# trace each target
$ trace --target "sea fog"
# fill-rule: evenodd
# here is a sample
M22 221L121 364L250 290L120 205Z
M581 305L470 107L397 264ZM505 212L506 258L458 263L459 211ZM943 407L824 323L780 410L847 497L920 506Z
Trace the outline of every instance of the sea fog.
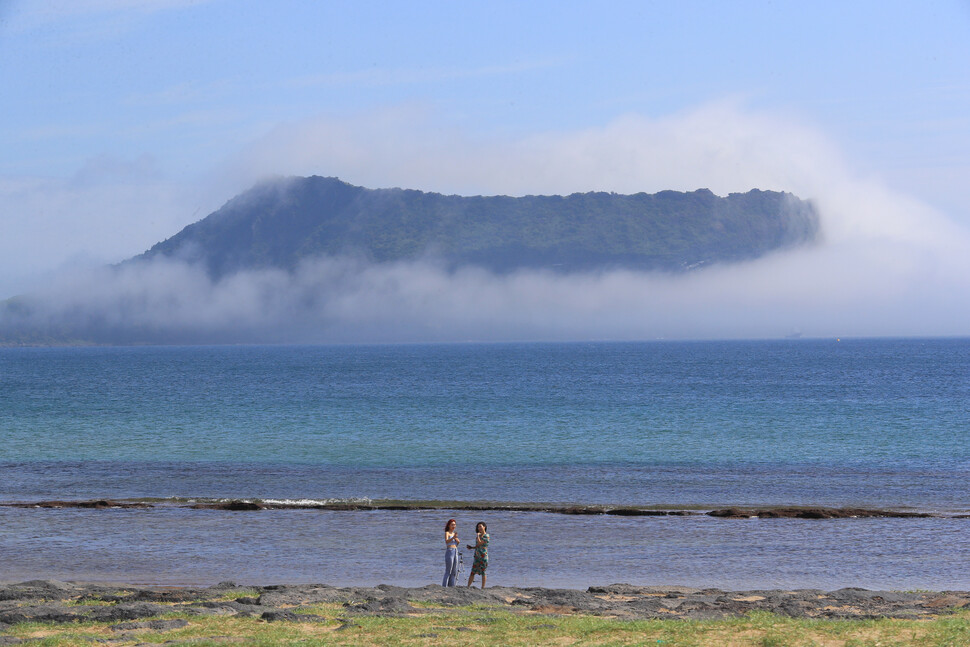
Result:
M108 233L89 240L88 232L45 227L43 244L17 246L4 255L12 277L41 261L33 249L54 250L77 244L113 245L102 261L73 262L64 270L6 287L5 296L23 295L0 314L0 331L13 338L28 329L64 339L72 331L100 342L227 343L338 343L775 338L798 332L808 337L964 336L970 305L956 296L969 292L970 235L957 214L901 191L855 168L829 136L796 119L758 111L729 100L659 119L627 115L598 128L486 144L458 131L445 137L432 115L405 111L347 119L322 117L276 129L196 187L180 189L152 181L144 188L151 204L137 203L138 163L100 161L71 182L0 186L14 213L61 209L73 203ZM180 259L105 267L141 252L269 174L332 175L366 187L400 187L459 194L565 194L592 190L628 193L709 188L719 195L756 188L788 191L817 205L822 221L822 239L816 246L784 251L749 263L706 267L681 275L609 270L569 274L549 270L496 275L474 267L446 269L431 256L404 263L376 265L345 257L307 259L296 271L252 270L213 281L202 268ZM170 223L167 230L152 229L134 246L132 228L150 223ZM119 252L119 233L127 232L125 252Z

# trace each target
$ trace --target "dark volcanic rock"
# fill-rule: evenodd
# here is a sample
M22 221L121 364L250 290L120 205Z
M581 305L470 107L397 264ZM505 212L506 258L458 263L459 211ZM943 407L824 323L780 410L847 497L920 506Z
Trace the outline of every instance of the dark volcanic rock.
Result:
M128 602L147 602L176 603L193 601L221 595L221 591L189 589L147 590L134 590L132 593L126 596L114 596L114 600L107 600L105 601Z
M15 624L23 622L45 622L68 623L84 619L84 616L62 606L44 605L42 606L26 606L0 612L0 622L8 624Z
M204 607L200 605L187 605L173 608L173 611L195 616L231 616L240 615L236 610L226 606L208 607ZM259 611L264 611L265 607ZM243 614L246 615L253 615L251 614Z
M237 615L244 616L259 615L266 610L262 605L244 603L239 600L232 600L230 601L209 601L203 602L201 606L207 609L216 610L226 615Z
M101 499L102 500L80 501L44 501L24 503L6 503L0 504L6 507L31 508L66 508L99 509L120 508L143 509L152 508L153 504L142 502L120 502L111 500Z
M733 617L760 610L801 618L927 618L970 606L970 592L892 592L847 588L829 592L808 589L740 591L618 584L591 587L587 590L493 587L484 589L430 585L416 589L393 586L337 588L325 585L311 585L251 587L259 596L234 600L211 599L239 587L231 583L206 589L112 589L96 585L79 585L50 582L28 582L0 587L0 627L30 621L65 623L84 621L111 622L145 620L150 622L125 623L117 629L151 628L155 617L170 613L205 615L258 615L268 621L323 622L322 617L297 613L301 607L318 603L342 603L354 614L393 616L425 612L411 605L416 601L444 607L484 604L528 613L605 615L631 619L660 618L686 618L691 619ZM116 599L116 603L108 606L69 605L83 599ZM165 605L147 601L170 602Z
M605 513L605 509L601 507L589 506L568 506L570 507L549 508L545 508L546 511L555 512L568 515L599 515Z
M114 631L124 631L146 629L154 631L167 631L182 628L188 625L188 621L181 619L172 619L170 620L157 620L145 622L126 622L112 625L108 628Z
M359 604L353 604L347 603L348 610L357 613L380 615L399 615L418 612L418 609L410 605L404 597L384 597L386 598L372 600Z
M259 605L260 603L258 598L248 597L240 597L236 599L236 602L242 605Z
M732 507L724 509L713 510L707 513L709 516L724 518L783 518L816 519L869 518L879 517L884 518L922 518L934 516L928 513L909 512L889 510L877 510L854 508L823 508L781 507L752 509Z
M91 607L91 610L87 616L87 620L112 622L122 620L133 620L154 617L168 613L172 610L168 607L147 603L135 603L131 604L119 604L114 606L102 607Z
M121 620L130 620L153 617L170 612L172 608L149 604L122 604L102 607L66 606L69 596L63 596L59 602L16 607L0 610L0 622L11 624L30 621L35 622L49 622L66 623L78 621L96 621L113 622Z
M326 622L327 618L318 615L308 614L299 614L286 610L275 610L262 613L261 618L269 622L285 621L286 622Z
M359 624L352 621L347 620L338 618L343 624L336 628L335 631L344 631L349 629L358 628L361 626Z
M548 606L569 607L577 609L583 608L592 610L603 605L603 601L587 592L568 589L525 589L530 596L533 606Z
M912 603L920 599L921 594L913 592L902 592L872 591L856 588L845 588L826 594L831 598L843 603L852 604L882 603L899 604L907 604Z
M694 512L685 510L659 510L636 508L613 508L605 510L605 514L609 515L626 516L689 516L699 514Z
M444 606L465 606L475 604L506 604L506 600L509 596L508 589L501 587L492 587L485 590L460 586L452 587L442 587L438 585L430 585L417 589L409 589L407 596L410 601L430 602L440 604Z
M243 511L248 511L263 510L267 508L263 504L246 501L226 501L228 502L200 503L185 506L191 509L210 510Z
M652 586L638 586L621 583L617 583L605 586L592 586L588 587L587 592L594 595L599 595L614 596L619 595L623 596L636 595L662 595L669 596L684 595L698 592L700 590L692 587L672 586L666 586L662 587Z
M961 597L962 594L950 594L948 591L943 593L931 595L929 600L924 603L925 607L933 609L962 608L970 604L970 600L966 597Z
M34 580L0 587L0 601L16 601L36 599L40 600L49 599L59 599L63 596L68 596L76 590L75 585L53 581Z
M567 515L662 516L690 516L704 514L721 518L747 518L752 517L771 518L823 519L862 518L923 518L927 517L966 518L970 515L949 515L891 510L879 510L856 508L792 507L749 508L733 507L714 510L705 513L682 509L662 510L632 506L616 507L595 505L503 504L469 503L449 503L447 508L468 511L504 511L542 512ZM414 510L445 509L441 504L416 501L404 503L351 503L343 502L325 503L287 504L239 500L203 502L180 506L186 509L205 510L246 511L310 509L332 511ZM101 509L118 508L154 508L152 503L96 500L92 501L43 501L24 503L0 503L0 506L28 508L77 508Z
M359 589L340 589L324 585L304 585L302 586L276 586L264 587L257 599L257 604L264 607L281 606L296 606L323 603L342 603L352 599L352 594L347 591L355 591Z

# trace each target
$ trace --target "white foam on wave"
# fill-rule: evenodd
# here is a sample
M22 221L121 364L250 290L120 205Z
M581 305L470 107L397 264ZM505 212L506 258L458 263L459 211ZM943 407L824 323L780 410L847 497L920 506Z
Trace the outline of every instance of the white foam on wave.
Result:
M301 498L297 499L281 498L241 497L199 497L172 495L165 497L148 497L128 499L125 501L141 501L166 504L229 503L234 502L267 504L276 506L291 507L305 507L341 504L366 505L372 505L373 499L366 497L322 498Z
M263 499L243 500L247 502L259 502L272 505L300 507L342 504L369 505L373 502L370 498L362 497L356 497L352 498L341 498L311 499L307 498L301 499Z

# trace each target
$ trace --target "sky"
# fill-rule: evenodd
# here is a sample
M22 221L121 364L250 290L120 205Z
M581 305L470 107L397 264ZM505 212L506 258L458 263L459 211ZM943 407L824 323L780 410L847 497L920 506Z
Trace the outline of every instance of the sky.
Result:
M235 321L265 310L265 291L278 291L289 309L304 291L326 290L335 303L309 317L316 325L326 319L331 339L352 341L365 323L372 339L747 337L802 331L808 335L970 335L970 2L566 2L378 2L126 0L0 0L0 299L28 292L110 302L119 289L98 269L140 253L203 217L263 177L322 174L371 188L398 187L470 195L710 189L720 195L755 188L786 191L817 202L825 241L815 250L680 278L625 274L574 277L449 275L434 267L357 268L352 289L326 259L296 277L252 276L246 285L211 284L187 268L166 267L142 281L162 291L141 295L145 303L170 304L141 314L162 319L189 280L197 301L176 299L179 322L206 309L206 321ZM384 332L392 323L410 331L395 337ZM392 280L405 288L375 297ZM230 302L238 309L214 310L211 304Z

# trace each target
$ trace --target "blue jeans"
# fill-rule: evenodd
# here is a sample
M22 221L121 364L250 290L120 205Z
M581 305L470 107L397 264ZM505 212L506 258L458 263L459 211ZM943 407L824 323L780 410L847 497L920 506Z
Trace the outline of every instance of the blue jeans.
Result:
M457 547L450 547L446 549L445 560L445 571L441 586L455 586L458 572L458 566Z

